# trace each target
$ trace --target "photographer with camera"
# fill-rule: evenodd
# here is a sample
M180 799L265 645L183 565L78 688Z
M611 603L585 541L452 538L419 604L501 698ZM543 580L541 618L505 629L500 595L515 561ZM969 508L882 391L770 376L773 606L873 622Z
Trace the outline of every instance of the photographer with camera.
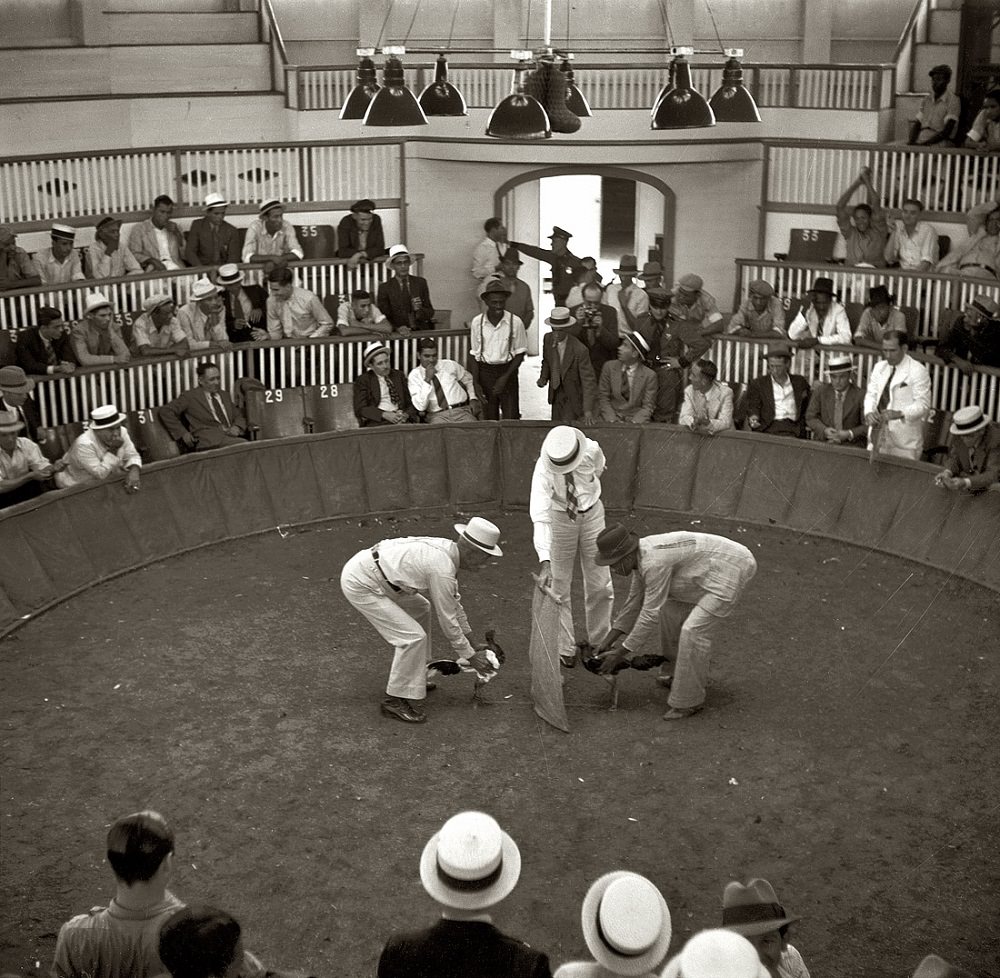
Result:
M583 302L571 310L577 324L570 331L588 350L595 377L599 378L604 365L608 361L615 359L620 341L617 314L611 306L603 302L603 288L594 281L585 285L582 290Z

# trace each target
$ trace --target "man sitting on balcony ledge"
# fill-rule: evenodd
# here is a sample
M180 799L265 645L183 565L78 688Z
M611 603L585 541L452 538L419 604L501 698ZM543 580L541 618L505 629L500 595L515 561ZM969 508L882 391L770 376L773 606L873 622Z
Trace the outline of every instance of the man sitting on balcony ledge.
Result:
M965 148L973 149L983 153L1000 151L1000 89L993 89L985 96L981 110L976 116L972 126L968 132L964 144Z
M369 335L391 335L393 326L373 303L370 292L362 289L353 291L349 300L344 295L339 303L337 313L336 330L342 336Z
M843 305L837 299L832 278L820 277L815 279L812 287L807 294L808 300L789 326L788 336L798 347L807 348L819 345L851 345L852 340L850 323Z
M51 247L34 253L34 268L42 284L50 285L67 284L73 281L82 281L85 277L82 270L80 255L74 246L75 242L75 229L66 225L57 223L52 225L50 235Z
M884 254L888 232L884 213L880 205L878 193L871 181L871 171L869 167L864 167L857 178L847 188L836 203L837 222L846 245L846 264L850 266L875 267L884 267L886 263ZM851 208L848 203L855 191L863 184L867 190L868 203L860 203Z
M126 363L132 358L115 319L110 301L101 293L88 293L85 301L84 318L73 325L71 333L71 343L77 362L84 367L113 365Z
M780 299L775 296L774 289L766 280L755 280L748 286L748 296L731 318L726 330L727 334L755 338L786 338L785 311Z
M885 251L886 261L890 264L898 263L900 269L914 271L931 271L938 259L938 237L937 232L932 225L920 219L923 213L923 203L915 198L910 198L903 201L900 219L894 219Z
M996 201L986 201L971 208L967 216L968 239L952 246L950 251L936 266L937 272L957 274L970 278L984 278L993 281L997 280L1000 267L1000 204Z
M141 458L124 426L126 418L113 403L92 409L88 428L76 439L61 461L66 464L55 476L57 487L66 488L101 481L125 473L125 492L134 493L139 491L140 485Z

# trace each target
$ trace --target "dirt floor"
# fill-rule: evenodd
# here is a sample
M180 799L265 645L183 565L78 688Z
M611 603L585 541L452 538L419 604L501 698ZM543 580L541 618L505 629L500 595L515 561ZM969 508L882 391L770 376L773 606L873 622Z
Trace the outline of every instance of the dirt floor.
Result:
M982 977L1000 975L996 896L1000 889L1000 712L1000 614L997 595L914 564L786 532L705 520L692 528L731 534L756 552L761 570L716 645L708 710L680 724L663 723L666 696L645 673L624 678L618 713L608 713L606 685L579 667L566 675L572 735L561 734L533 716L528 696L530 525L525 513L496 513L509 556L463 580L462 592L476 632L495 626L509 662L489 692L497 705L473 709L468 676L447 680L428 698L429 723L413 728L378 715L390 653L338 592L339 568L353 552L386 536L450 533L450 520L350 521L222 545L148 568L88 592L30 623L0 644L2 668L2 889L6 906L0 931L0 971L47 973L60 922L110 898L114 886L102 852L107 825L115 816L148 806L165 813L177 831L176 894L227 908L242 921L249 945L272 967L301 968L316 976L369 976L389 933L430 923L436 911L419 886L417 862L426 839L454 811L475 807L493 813L522 847L521 884L494 915L498 925L548 952L554 964L584 956L578 909L590 880L616 867L645 873L661 887L673 915L675 951L693 931L720 923L721 889L730 880L765 876L791 911L803 916L792 937L815 978L909 976L923 955L934 951ZM690 517L637 517L640 533L691 527Z

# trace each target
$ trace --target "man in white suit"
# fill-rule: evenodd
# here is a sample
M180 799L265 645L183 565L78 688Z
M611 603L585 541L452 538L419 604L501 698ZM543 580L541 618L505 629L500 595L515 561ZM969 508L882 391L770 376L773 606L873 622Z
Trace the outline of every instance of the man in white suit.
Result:
M865 422L869 427L868 449L875 444L881 454L919 461L923 450L923 424L929 413L931 405L931 381L927 368L908 355L907 337L904 331L890 330L884 334L882 342L883 359L873 369L866 389L864 406Z

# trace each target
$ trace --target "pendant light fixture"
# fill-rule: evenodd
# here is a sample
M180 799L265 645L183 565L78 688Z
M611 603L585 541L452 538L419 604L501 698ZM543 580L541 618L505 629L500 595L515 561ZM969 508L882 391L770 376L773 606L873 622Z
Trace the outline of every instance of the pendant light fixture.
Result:
M359 60L355 85L342 106L339 118L343 120L362 120L371 101L380 88L377 82L375 66L372 58L375 53L375 48L358 48L357 53Z
M575 83L573 70L571 64L572 55L566 55L563 59L560 69L565 76L568 90L567 97L567 108L578 117L585 118L593 117L593 113L585 96Z
M398 55L405 54L405 47L384 47L381 52L387 56L383 73L383 85L371 100L363 120L364 126L381 126L404 127L426 125L427 119L415 96L406 85L404 70Z
M435 80L426 86L419 97L418 101L426 116L468 116L466 100L461 92L448 81L448 69L446 57L442 52L437 59L435 67Z
M731 122L760 123L761 119L758 108L751 94L743 83L742 65L739 59L743 52L739 49L729 49L724 53L731 55L724 65L722 85L712 96L709 103L718 122Z
M524 140L550 138L552 134L548 116L540 101L525 93L523 76L534 56L530 50L512 50L510 56L519 62L515 68L511 94L505 97L494 109L487 124L486 135L494 138Z
M668 87L660 94L654 107L651 124L652 130L663 130L713 127L716 123L714 113L706 100L692 85L690 63L684 55L693 54L693 50L689 48L674 48L675 56L672 63L674 87Z

